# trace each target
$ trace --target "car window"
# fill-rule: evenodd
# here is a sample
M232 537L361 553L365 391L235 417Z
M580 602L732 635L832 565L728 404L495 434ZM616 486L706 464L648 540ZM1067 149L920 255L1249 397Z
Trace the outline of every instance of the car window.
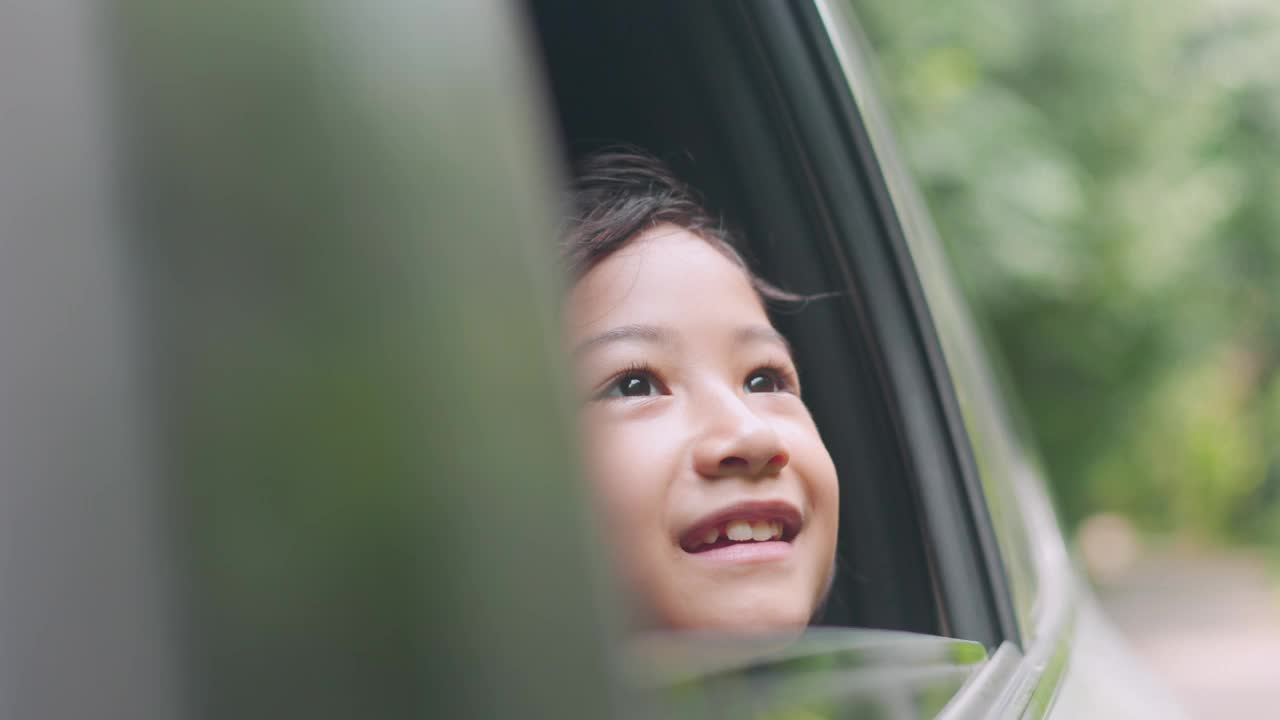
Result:
M848 88L833 87L828 39L812 6L659 3L585 8L554 0L531 2L535 31L543 52L567 162L603 142L634 142L669 162L745 240L754 268L784 288L822 297L801 312L779 314L778 324L796 349L810 407L839 470L842 500L836 585L823 620L834 624L917 631L975 639L994 649L1014 625L1004 587L994 539L980 542L975 533L988 524L981 498L972 499L956 458L930 348L921 344L912 269L905 267L880 199L884 193L874 160L868 163L856 111L850 120Z
M789 115L806 112L774 87L769 55L754 42L756 29L735 5L707 3L648 3L589 6L544 0L531 3L538 38L542 46L567 164L601 144L625 142L637 145L667 162L741 238L754 270L785 289L819 297L801 310L776 313L776 324L794 347L806 401L838 470L841 500L835 584L821 619L823 623L944 634L952 632L948 608L939 602L935 562L922 522L914 468L900 437L893 393L885 381L873 330L858 309L859 291L815 196L803 153L796 145ZM848 208L864 202L865 190L854 186L843 203Z

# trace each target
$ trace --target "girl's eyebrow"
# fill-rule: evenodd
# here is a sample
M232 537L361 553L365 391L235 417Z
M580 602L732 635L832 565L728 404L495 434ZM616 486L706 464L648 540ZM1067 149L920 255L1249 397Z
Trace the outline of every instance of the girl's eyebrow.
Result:
M639 341L654 344L671 345L674 341L672 333L667 329L651 325L634 324L613 328L593 336L579 343L572 352L573 357L577 358L603 345L623 341Z
M765 325L753 325L740 328L735 334L735 340L740 344L747 344L755 342L763 342L780 345L786 352L788 356L794 358L794 354L790 344L785 337L773 327Z

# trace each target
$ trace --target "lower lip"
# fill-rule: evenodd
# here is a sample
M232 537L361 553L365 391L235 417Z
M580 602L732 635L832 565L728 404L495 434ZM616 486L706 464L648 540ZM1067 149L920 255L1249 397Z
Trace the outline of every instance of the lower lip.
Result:
M736 563L760 563L776 561L784 559L789 555L791 548L791 543L779 541L736 543L696 553L691 553L694 557L713 562Z

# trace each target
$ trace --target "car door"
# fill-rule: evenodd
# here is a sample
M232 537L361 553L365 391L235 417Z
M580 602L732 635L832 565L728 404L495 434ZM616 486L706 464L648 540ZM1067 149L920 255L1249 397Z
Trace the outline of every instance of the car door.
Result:
M1091 709L1123 714L1145 706L1157 713L1176 711L1113 640L1094 642L1087 638L1110 636L1070 565L1033 453L1015 434L936 242L926 213L897 157L889 130L880 116L855 19L843 3L722 3L713 8L638 11L595 10L599 18L565 22L550 2L536 4L537 25L545 43L566 146L600 135L702 157L687 170L728 214L770 241L753 241L751 251L780 284L839 295L854 302L831 311L865 341L849 354L837 350L839 333L815 320L798 319L787 327L811 374L836 398L846 391L837 378L869 374L887 406L873 424L893 427L881 440L896 445L906 462L874 468L913 490L912 503L842 485L842 493L868 499L886 515L916 524L923 537L922 557L899 552L890 563L901 576L927 565L926 585L936 598L936 619L878 614L874 606L859 606L842 620L976 639L988 647L992 657L943 712L957 716L1046 716L1056 704L1078 713L1081 697L1108 698ZM870 433L844 410L824 407L831 397L810 398L834 456ZM606 51L556 46L575 33L610 38ZM614 23L658 49L651 55L610 30ZM1087 669L1101 662L1126 679L1122 682L1101 678ZM617 99L594 91L606 83L642 100ZM841 519L844 526L871 527L877 519L861 515ZM705 76L682 91L680 73ZM572 70L575 63L593 68L589 82ZM625 119L609 117L613 103L627 108ZM717 166L734 168L734 180L718 177ZM578 84L594 89L589 99L575 97ZM637 54L638 71L618 54ZM647 116L641 104L666 108ZM842 474L869 474L866 465ZM901 587L900 598L920 589ZM857 545L876 545L868 534Z

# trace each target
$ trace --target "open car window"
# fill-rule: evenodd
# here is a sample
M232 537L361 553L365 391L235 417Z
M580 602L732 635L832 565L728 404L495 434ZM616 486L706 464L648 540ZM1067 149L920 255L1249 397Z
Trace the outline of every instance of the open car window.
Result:
M954 428L945 422L945 375L919 291L859 115L815 6L766 2L605 4L588 6L556 0L533 0L528 7L547 76L566 168L581 154L612 143L634 144L662 158L701 193L742 242L754 270L786 290L819 297L798 312L777 314L775 321L795 349L807 401L840 477L840 525L835 582L819 624L904 631L974 640L991 649L1015 635L998 556L984 548L985 507L965 484Z

